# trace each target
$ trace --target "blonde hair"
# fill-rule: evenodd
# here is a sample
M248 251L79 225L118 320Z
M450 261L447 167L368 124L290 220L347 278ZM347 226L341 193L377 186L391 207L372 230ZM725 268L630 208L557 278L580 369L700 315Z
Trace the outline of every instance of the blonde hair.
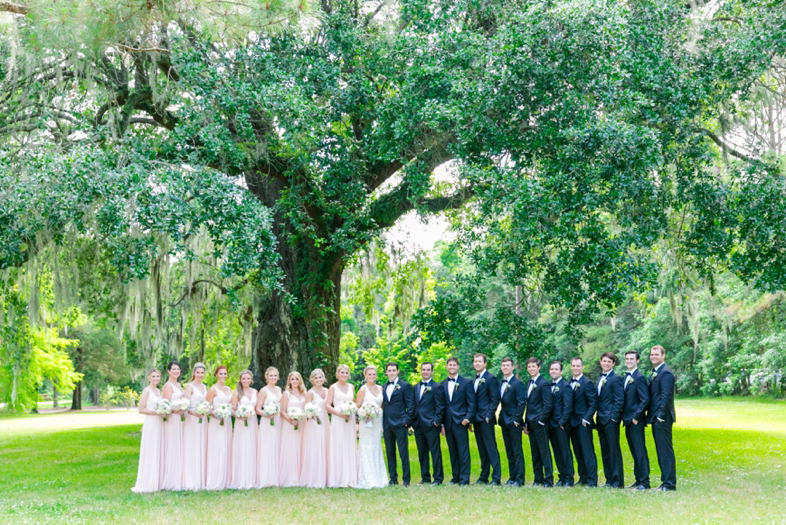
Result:
M319 374L320 374L326 379L323 371L321 368L317 368L311 371L309 378L309 382L313 385L313 381L315 376Z
M197 369L202 368L205 372L206 375L207 371L206 367L203 363L199 362L198 362L194 364L192 371L191 377L189 381L190 382L194 380L195 378L195 373Z
M252 383L253 381L253 373L249 370L243 370L239 375L238 383L237 383L235 391L236 391L238 397L238 401L244 395L243 386L240 380L242 376L247 374L251 376Z
M374 365L369 365L365 367L363 372L364 374L364 375L370 370L372 370L377 371L377 367Z
M287 377L286 385L285 390L289 392L291 389L290 379L295 375L299 381L298 390L301 395L305 395L306 391L303 379L300 373L296 371L291 371Z
M280 377L280 373L279 371L276 367L272 366L269 366L265 371L264 376L267 381L268 377L268 376L271 371L275 371Z
M339 364L336 370L336 377L338 380L338 374L340 370L345 369L346 369L347 372L351 374L351 372L350 367L346 364Z

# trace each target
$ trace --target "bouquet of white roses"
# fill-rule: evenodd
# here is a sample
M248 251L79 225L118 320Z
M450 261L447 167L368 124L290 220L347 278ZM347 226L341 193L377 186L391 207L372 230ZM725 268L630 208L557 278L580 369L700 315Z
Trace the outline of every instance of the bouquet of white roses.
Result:
M248 404L242 404L237 407L236 414L235 412L236 417L244 419L244 426L248 427L248 418L252 416L255 412L253 406Z
M185 421L185 413L190 407L190 401L185 398L180 398L171 402L172 406L172 411L177 412L181 412L181 421Z
M270 416L270 426L275 426L275 418L280 412L280 405L273 403L268 403L263 406L262 412L267 416Z
M357 406L354 402L350 401L344 401L339 404L339 410L340 414L348 416L352 416L356 414L357 410ZM346 420L348 424L349 419Z
M304 411L296 407L290 407L287 411L287 417L291 420L295 422L294 426L294 430L298 430L298 422L306 417Z
M194 407L194 412L199 415L198 423L202 424L202 416L210 414L211 404L206 401L201 401Z
M232 409L230 404L225 403L218 406L214 411L215 416L220 419L220 426L224 426L224 420L232 415Z
M163 415L163 421L167 421L167 415L171 414L172 410L172 405L169 400L164 398L164 399L159 400L156 404L155 408L155 412L160 415Z
M321 412L321 408L318 404L314 403L307 403L304 408L305 413L307 419L312 419L316 420L317 424L321 426L321 421L319 415Z
M358 417L364 421L367 427L371 428L373 425L371 420L379 418L382 414L382 409L377 405L373 403L364 403L357 411Z

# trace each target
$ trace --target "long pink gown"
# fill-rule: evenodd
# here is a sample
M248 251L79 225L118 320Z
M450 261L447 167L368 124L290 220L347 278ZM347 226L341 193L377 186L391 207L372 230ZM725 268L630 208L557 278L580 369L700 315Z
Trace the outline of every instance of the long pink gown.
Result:
M349 422L340 417L334 417L330 425L328 464L328 487L351 487L357 484L357 453L356 426L351 417ZM343 401L354 401L352 385L348 385L347 392L342 392L337 383L334 389L334 406L338 407Z
M319 417L320 425L315 419L309 419L306 423L305 433L303 439L303 456L300 479L300 486L315 488L324 488L327 484L327 451L329 424L328 416L325 404L325 399L312 389L314 397L312 402L322 407ZM326 396L328 390L324 389Z
M282 419L281 424L281 429L279 461L278 465L279 471L279 486L284 487L298 486L300 478L300 473L302 462L302 448L303 436L305 432L306 421L302 420L298 422L298 430L290 423ZM285 391L282 396L288 396L288 408L296 407L303 410L306 402L305 397L293 396L290 391Z
M283 425L288 424L278 415L271 419L264 417L260 419L257 442L257 488L279 486L279 471L278 467L281 431ZM281 395L275 390L265 386L265 404L280 404ZM273 420L273 425L269 424Z
M207 449L207 461L205 490L222 490L228 487L230 478L231 464L232 418L225 418L223 427L220 423L220 419L211 415L208 426ZM222 404L229 404L231 394L216 388L217 392L213 400L213 409Z
M142 430L142 436L140 446L140 453L136 483L131 490L136 493L153 492L160 490L163 471L163 422L161 416L155 415L145 415ZM145 409L155 411L156 404L161 398L160 390L146 387L149 393Z
M235 489L250 489L256 487L256 456L258 423L256 414L254 413L244 421L236 418L233 435L232 450L232 466L230 488ZM252 409L257 405L257 390L252 390L251 397L242 396L238 402L238 408L243 405L250 405Z
M167 416L167 421L163 422L164 450L164 474L161 489L178 491L183 489L183 438L184 422L179 414L173 413ZM170 401L173 402L183 397L184 392L179 384L174 384Z
M204 489L205 483L207 444L207 416L202 416L202 423L199 423L199 417L187 413L183 431L183 490L197 491ZM190 401L192 410L201 402L205 400L207 390L203 384L200 389L196 384L192 383L193 391Z

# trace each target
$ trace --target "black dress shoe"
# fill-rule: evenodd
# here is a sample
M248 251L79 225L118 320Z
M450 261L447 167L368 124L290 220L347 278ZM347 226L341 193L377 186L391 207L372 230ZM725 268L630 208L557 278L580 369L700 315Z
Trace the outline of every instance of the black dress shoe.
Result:
M460 484L460 482L456 480L451 480L450 479L449 484L454 485Z
M403 487L409 487L410 485L410 483L408 482L404 482L403 485Z
M640 491L649 490L649 487L644 485L639 485L635 487L634 490Z
M476 485L488 485L488 481L483 480L479 479L475 482L473 483Z
M419 485L427 485L431 484L431 481L429 480L421 480L423 481L419 482Z
M440 481L435 481L431 483L430 482L430 486L439 486L443 483Z
M505 485L514 485L516 482L513 480L508 480Z
M493 486L501 486L501 482L499 481L492 481L490 484Z
M676 488L674 487L669 487L665 485L661 485L655 490L662 491L676 491Z
M520 487L521 485L519 482L515 481L505 484L512 487Z
M393 486L398 485L398 482L395 480L390 480L388 484L389 486Z
M563 481L557 481L559 482L555 483L555 487L561 487L565 484L564 483Z
M459 482L458 485L461 486L467 486L470 484L467 482Z
M562 487L573 487L575 483L567 481L565 483L564 481Z
M639 486L642 486L638 483L634 483L627 488L632 489L638 489Z

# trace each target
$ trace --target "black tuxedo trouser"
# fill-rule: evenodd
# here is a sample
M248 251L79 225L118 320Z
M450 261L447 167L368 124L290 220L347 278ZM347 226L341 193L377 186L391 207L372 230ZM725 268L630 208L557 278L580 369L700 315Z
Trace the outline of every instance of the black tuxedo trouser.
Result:
M509 480L518 482L523 485L525 481L525 463L523 455L522 442L523 425L516 426L512 424L510 425L500 425L504 442L509 469Z
M591 425L580 425L570 429L570 439L577 462L579 477L579 484L590 486L597 486L597 461L593 441Z
M439 428L433 425L429 426L420 423L414 433L418 454L422 481L428 482L432 481L429 468L429 454L431 455L433 470L433 481L442 483L444 479L441 451L439 432Z
M559 474L558 480L572 486L574 483L574 474L573 461L568 440L568 433L566 429L559 427L555 428L549 428L549 439L553 452L555 461Z
M645 426L642 420L636 426L632 422L625 427L625 433L634 464L634 474L636 485L642 485L646 488L650 488L649 473L649 460L645 440Z
M469 443L468 426L452 423L445 426L446 439L449 453L451 466L452 482L462 484L469 484L471 463Z
M548 486L553 486L553 467L550 449L548 443L548 428L534 420L527 422L534 476L534 482L540 484L544 484Z
M383 429L384 440L386 451L386 457L388 466L390 481L397 482L396 449L397 445L402 464L402 479L405 484L409 484L410 480L410 474L408 448L408 436L407 427L403 426L390 427L390 426Z
M488 481L490 469L492 471L490 480L498 482L501 480L501 467L498 449L496 442L494 424L483 421L474 423L474 431L481 463L481 468L479 480Z
M661 471L661 483L668 488L676 489L676 463L672 439L672 422L668 419L662 423L655 419L651 424L652 428L652 432L655 444L659 467Z
M619 437L620 431L620 422L615 423L610 420L606 425L598 423L597 427L600 443L603 468L606 480L606 484L612 487L619 488L624 488L624 477Z

